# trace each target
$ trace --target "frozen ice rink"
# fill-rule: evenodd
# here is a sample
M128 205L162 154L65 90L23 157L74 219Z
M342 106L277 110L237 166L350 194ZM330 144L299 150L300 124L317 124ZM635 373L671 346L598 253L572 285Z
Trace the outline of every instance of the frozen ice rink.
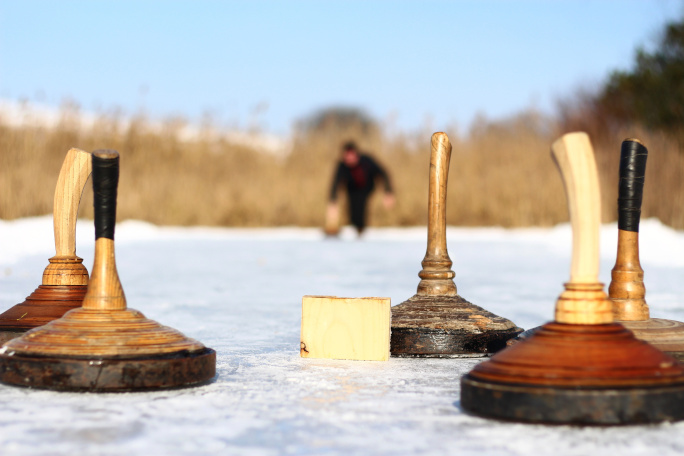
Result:
M397 305L414 294L426 243L426 228L371 229L360 242L347 230L339 240L324 239L317 229L254 229L164 228L131 221L118 224L116 232L118 268L129 306L204 343L217 351L217 376L211 384L196 388L146 393L82 394L52 392L0 386L0 455L160 455L383 454L572 455L605 454L666 456L684 454L684 423L610 428L527 425L492 421L466 415L459 406L459 378L480 360L436 359L392 359L388 362L306 360L299 357L301 297L306 294L349 296L387 296ZM552 319L554 302L568 278L571 234L568 224L548 229L448 229L447 239L459 293L468 300L513 321L527 329ZM20 302L40 284L41 274L53 252L51 216L0 222L0 306L2 310ZM652 316L684 320L684 233L671 230L652 219L641 223L641 258ZM602 226L601 251L601 279L607 286L616 251L616 225ZM91 270L94 241L92 222L78 221L77 252Z

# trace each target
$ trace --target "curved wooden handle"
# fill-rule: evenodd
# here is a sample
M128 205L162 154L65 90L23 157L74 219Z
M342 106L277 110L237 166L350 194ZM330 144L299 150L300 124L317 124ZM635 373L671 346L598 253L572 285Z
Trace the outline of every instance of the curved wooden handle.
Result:
M560 296L556 304L555 319L557 323L576 324L604 324L613 323L612 304L603 290L603 284L598 282L599 262L600 198L598 175L592 147L587 133L576 132L565 135L552 144L552 155L561 173L567 197L573 234L573 244L570 280L565 285L565 290Z
M119 153L112 150L97 150L92 153L92 177L93 185L95 229L96 237L94 263L87 292L83 302L83 308L103 310L119 310L126 309L126 302L125 297L116 267L114 247L114 230L116 215L116 203L119 172Z
M457 290L453 280L455 274L451 269L452 263L447 252L446 235L446 199L449 167L452 147L448 137L445 133L437 132L432 135L429 180L428 213L428 240L426 254L422 262L423 270L418 274L421 279L418 288L418 295L456 295Z
M646 164L648 154L648 150L639 140L633 139L627 139L622 143L620 163L620 174L618 204L618 229L627 231L638 232L640 219Z
M599 261L600 197L598 175L591 144L588 135L582 132L566 134L552 144L552 155L560 171L563 180L568 203L573 236L573 244L570 283L598 283Z
M91 172L91 154L82 150L73 148L68 151L59 175L54 197L53 212L53 219L56 256L76 256L76 251L75 239L76 235L76 223L81 196Z

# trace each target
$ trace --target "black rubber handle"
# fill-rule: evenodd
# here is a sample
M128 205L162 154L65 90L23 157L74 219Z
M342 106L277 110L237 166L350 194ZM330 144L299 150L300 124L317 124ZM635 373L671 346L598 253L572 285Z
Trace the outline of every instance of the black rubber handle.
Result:
M620 165L620 175L618 201L618 229L627 231L638 232L640 219L646 163L648 152L647 148L637 140L629 139L622 142Z
M114 235L116 216L116 209L117 191L119 176L119 152L112 150L106 150L103 149L92 152L92 172L94 207L95 236L96 240L100 238L114 239Z

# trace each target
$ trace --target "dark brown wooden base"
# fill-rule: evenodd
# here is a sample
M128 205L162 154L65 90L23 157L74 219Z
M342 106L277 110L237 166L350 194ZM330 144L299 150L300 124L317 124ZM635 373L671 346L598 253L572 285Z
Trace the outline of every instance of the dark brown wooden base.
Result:
M660 350L681 362L684 361L684 323L678 321L661 319L650 319L642 321L619 321L621 324L634 333L635 337L651 344ZM524 331L515 337L506 342L507 346L511 346L522 340L527 339L540 329L541 325Z
M216 354L214 350L206 348L197 352L180 352L155 356L145 355L138 357L115 358L30 356L7 352L0 354L0 382L11 385L62 391L111 392L141 391L195 386L208 382L215 376Z
M512 322L471 303L459 296L424 296L416 295L403 303L392 308L392 320L390 350L392 357L436 357L443 358L466 357L486 357L504 348L507 340L523 331Z
M392 328L390 350L392 356L397 357L453 358L465 358L488 357L506 347L506 341L520 333L520 328L505 330L492 330L481 333L474 333L465 331L447 330L441 330L426 328Z
M528 337L494 355L491 359L475 366L469 374L462 379L461 404L465 410L482 416L515 421L575 424L624 424L649 423L684 419L684 367L671 357L635 337L633 333L617 323L592 325L562 324L553 322L539 327Z
M9 331L6 335L18 331L22 333L30 329L41 326L64 315L68 311L80 307L88 287L84 285L58 286L46 285L40 285L25 301L12 307L0 315L0 331Z
M461 405L465 410L480 416L505 420L539 423L587 425L620 425L653 423L684 420L684 384L644 388L613 388L591 389L547 387L506 384L476 380L467 375L461 378Z

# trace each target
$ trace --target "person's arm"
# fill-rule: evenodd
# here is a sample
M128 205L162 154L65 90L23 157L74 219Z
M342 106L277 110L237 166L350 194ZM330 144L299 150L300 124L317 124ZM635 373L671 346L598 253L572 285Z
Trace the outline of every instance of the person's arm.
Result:
M386 209L390 209L394 207L396 201L388 174L383 167L378 164L374 159L370 159L372 167L374 168L374 173L376 176L378 175L383 179L385 190L383 197L383 204Z
M329 200L331 203L335 203L337 199L337 192L338 188L342 181L343 177L343 164L339 163L333 178L332 186L331 187L329 196Z
M393 191L388 173L387 173L383 167L378 164L375 160L369 157L369 158L374 169L374 175L379 176L383 179L385 191L386 194L393 194Z

